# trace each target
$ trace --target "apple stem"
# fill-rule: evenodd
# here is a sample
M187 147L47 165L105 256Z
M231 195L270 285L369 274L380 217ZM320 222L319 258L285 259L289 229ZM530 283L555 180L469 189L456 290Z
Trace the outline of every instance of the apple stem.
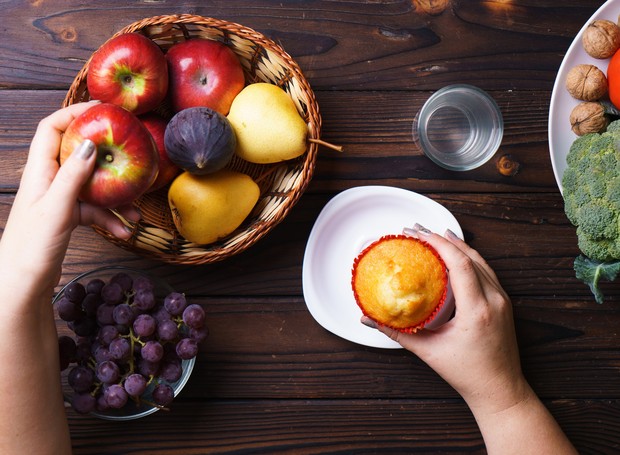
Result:
M319 139L315 139L311 138L310 140L309 138L309 142L318 144L339 152L343 152L344 150L343 146L335 145Z

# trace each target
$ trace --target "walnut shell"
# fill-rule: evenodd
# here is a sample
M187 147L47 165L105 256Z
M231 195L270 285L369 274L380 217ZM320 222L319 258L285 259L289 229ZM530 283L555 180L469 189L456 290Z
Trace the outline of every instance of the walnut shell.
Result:
M579 136L590 133L599 133L604 131L607 127L609 123L609 118L605 114L605 108L601 103L595 102L584 102L576 106L572 111L570 115L570 120L572 131Z
M606 20L596 20L588 25L582 37L582 44L585 51L594 58L603 59L611 57L620 47L620 27L612 21Z
M607 94L608 88L608 84L606 76L600 69L593 65L587 64L579 64L571 69L568 74L566 80L566 88L570 95L579 100L588 101L595 101L601 99Z

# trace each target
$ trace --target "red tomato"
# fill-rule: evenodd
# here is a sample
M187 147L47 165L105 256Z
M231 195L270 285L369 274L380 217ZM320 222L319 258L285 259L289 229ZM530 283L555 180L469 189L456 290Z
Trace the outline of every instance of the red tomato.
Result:
M617 51L610 60L607 71L608 86L609 96L611 101L615 107L620 109L620 52Z

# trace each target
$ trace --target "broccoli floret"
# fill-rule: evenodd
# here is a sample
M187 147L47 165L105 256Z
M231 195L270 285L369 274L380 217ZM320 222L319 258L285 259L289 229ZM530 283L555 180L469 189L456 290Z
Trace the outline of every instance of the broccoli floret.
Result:
M616 134L620 134L620 120L614 120L614 121L610 123L607 127L606 131L609 133Z
M615 262L620 262L620 120L611 123L605 132L587 134L576 139L571 146L567 159L567 165L562 180L565 213L570 222L577 227L578 246L585 257L599 268Z
M578 227L577 233L579 240L579 246L583 245L588 251L581 250L591 259L602 261L613 259L620 259L620 253L613 247L620 236L619 220L620 214L620 175L617 171L620 158L620 121L613 122L614 129L601 133L590 133L576 139L572 144L567 161L567 168L562 180L566 214L571 223Z

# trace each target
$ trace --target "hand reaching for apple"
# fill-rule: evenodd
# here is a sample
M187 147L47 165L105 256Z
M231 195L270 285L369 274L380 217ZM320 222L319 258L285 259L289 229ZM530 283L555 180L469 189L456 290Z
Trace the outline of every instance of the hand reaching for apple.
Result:
M24 286L24 279L32 279L36 285L35 289L50 291L57 283L72 230L79 225L98 225L120 238L127 238L130 234L116 216L109 211L78 201L78 195L83 185L92 173L95 163L95 145L89 141L82 143L60 168L58 161L61 135L73 119L98 102L76 104L55 112L41 121L32 140L28 158L21 180L19 189L10 213L0 244L0 257L12 259L0 263L0 273L18 277L17 282ZM139 214L130 206L118 210L128 219L139 220Z

